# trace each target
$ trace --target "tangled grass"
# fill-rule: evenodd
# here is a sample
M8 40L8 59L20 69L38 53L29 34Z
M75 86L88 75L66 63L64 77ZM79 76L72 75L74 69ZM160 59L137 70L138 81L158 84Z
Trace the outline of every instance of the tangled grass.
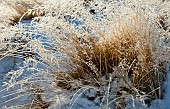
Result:
M121 22L117 25L113 26L112 29L104 32L100 31L95 32L96 36L94 36L88 31L86 35L78 36L72 32L68 33L67 40L61 43L67 43L67 45L63 47L63 46L59 49L61 53L66 54L66 62L65 67L72 70L65 72L57 72L56 79L57 86L71 91L74 87L78 89L85 86L90 86L98 88L101 92L107 87L111 84L109 93L118 96L121 91L125 91L127 95L137 97L136 93L139 93L147 97L144 101L148 103L152 100L163 97L163 82L165 79L165 70L161 70L166 66L161 66L161 63L165 64L164 59L159 59L159 57L154 58L156 54L159 49L156 40L157 33L153 29L151 25L147 21L147 19L141 16L141 13L137 13L133 18L133 19L126 22ZM113 87L116 88L116 92L111 91ZM80 84L76 87L75 85L78 80ZM116 80L118 84L113 84ZM123 80L123 82L119 83L120 80ZM121 19L118 20L122 21Z

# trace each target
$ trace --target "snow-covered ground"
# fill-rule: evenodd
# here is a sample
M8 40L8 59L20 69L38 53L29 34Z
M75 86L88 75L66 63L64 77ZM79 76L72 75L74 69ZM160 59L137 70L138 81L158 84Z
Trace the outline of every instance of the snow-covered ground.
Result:
M151 107L150 105L149 109L170 109L170 60L167 65L166 72L167 70L167 79L164 84L165 84L165 92L162 94L164 94L164 98L162 100L158 99L157 99L153 101L152 102Z
M42 95L42 99L46 102L53 102L49 107L49 109L92 109L98 109L100 105L100 101L97 97L97 90L93 88L89 87L85 87L78 91L72 99L69 93L63 91L63 90L55 88L55 83L51 83L53 84L43 84L46 85L45 92L46 93ZM164 96L163 100L155 99L157 100L152 101L152 103L150 107L148 109L169 109L170 107L170 73L169 69L170 65L169 63L167 66L167 81L165 81L166 86L165 89ZM0 74L1 72L0 80L1 78L0 85L2 86L2 82L4 82L6 76L5 74L10 71L12 70L16 70L18 69L18 65L22 63L23 61L23 59L16 58L12 57L7 57L1 60L0 61ZM27 100L27 97L22 97L19 99L11 100L11 102L9 102L8 101L7 106L21 104L27 101L24 100ZM126 109L146 109L148 108L147 107L139 103L138 105L132 105L133 103L129 104L131 105L127 105ZM9 100L17 96L16 94L13 95L1 98L0 99L0 104ZM1 92L1 96L3 96L9 93L11 91L5 91ZM5 88L4 87L0 87L0 91L1 91Z
M25 98L27 97L23 97L19 99L13 100L11 100L17 96L17 94L10 94L15 92L12 91L12 89L7 90L5 86L3 86L5 81L6 83L9 77L7 75L8 72L11 72L19 69L20 64L22 64L23 60L24 59L16 57L8 56L8 57L2 58L0 61L0 104L0 109L2 108L1 106L5 106L4 105L8 106L12 105L16 105L20 103L24 103L26 99ZM10 100L12 101L9 101ZM10 102L7 102L8 101ZM8 103L5 103L6 102Z

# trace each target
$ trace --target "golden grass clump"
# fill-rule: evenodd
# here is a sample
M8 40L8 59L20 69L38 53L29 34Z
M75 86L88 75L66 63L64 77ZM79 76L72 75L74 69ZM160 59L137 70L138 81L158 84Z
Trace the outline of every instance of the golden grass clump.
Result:
M135 90L136 89L144 93L152 99L158 98L162 98L162 92L161 79L165 74L161 72L155 70L156 68L155 54L158 48L155 42L156 38L156 32L152 31L152 27L149 24L147 20L143 18L138 14L133 20L129 20L129 22L122 22L117 25L113 26L113 29L105 32L98 32L96 36L91 35L91 33L81 36L77 36L76 34L70 33L68 36L68 45L63 47L61 51L67 55L67 58L71 64L67 63L67 64L70 69L70 66L74 67L74 70L66 73L58 73L56 78L58 82L57 81L58 86L66 89L70 89L72 83L76 80L81 81L82 85L88 85L100 88L107 84L103 79L104 76L108 81L111 76L113 82L115 78L123 79L126 85L117 86L121 88L132 90L130 94L134 94Z

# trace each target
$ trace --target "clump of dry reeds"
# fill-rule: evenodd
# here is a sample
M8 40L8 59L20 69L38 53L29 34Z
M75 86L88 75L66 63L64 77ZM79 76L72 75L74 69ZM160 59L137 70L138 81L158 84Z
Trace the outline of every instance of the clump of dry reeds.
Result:
M77 80L84 85L88 85L101 88L108 83L105 81L103 81L103 76L107 81L111 77L113 78L112 82L116 78L122 79L126 85L122 85L118 86L118 89L129 89L128 93L134 95L136 89L146 94L150 100L157 98L162 98L162 91L161 81L165 74L164 72L156 71L157 67L155 62L155 54L158 48L155 42L156 38L156 33L152 29L148 22L145 18L141 17L140 13L127 23L122 21L117 25L113 26L113 29L102 33L94 33L100 36L94 36L90 33L82 36L77 36L76 34L70 33L68 35L67 45L60 49L62 53L67 55L67 63L66 67L71 68L69 67L74 67L72 71L66 73L64 72L58 72L56 76L57 80L57 85L62 88L66 89L70 89L77 86L72 86L73 80Z

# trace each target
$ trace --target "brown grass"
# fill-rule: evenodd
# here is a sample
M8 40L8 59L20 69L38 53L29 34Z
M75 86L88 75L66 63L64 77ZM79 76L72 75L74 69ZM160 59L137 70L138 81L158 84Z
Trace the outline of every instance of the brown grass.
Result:
M120 78L124 80L127 85L126 87L122 86L126 89L132 90L132 95L134 91L134 88L139 90L143 92L147 95L149 92L149 96L153 99L158 98L162 98L162 92L159 91L162 90L160 84L160 77L163 77L164 73L160 73L159 71L156 71L154 54L156 50L156 44L154 43L154 39L156 35L154 31L152 31L152 27L148 24L147 19L142 18L139 14L135 18L127 23L122 21L119 25L113 27L113 29L109 31L104 33L100 33L99 37L95 37L89 34L85 36L78 36L70 32L69 36L68 46L62 47L60 51L68 55L68 59L71 63L68 67L73 66L75 70L65 73L58 73L56 77L58 82L57 83L58 86L66 89L70 89L71 83L74 79L81 81L83 85L89 85L97 87L101 87L106 83L100 78L105 77L108 81L110 76L114 78ZM155 90L156 89L160 89L161 90Z

